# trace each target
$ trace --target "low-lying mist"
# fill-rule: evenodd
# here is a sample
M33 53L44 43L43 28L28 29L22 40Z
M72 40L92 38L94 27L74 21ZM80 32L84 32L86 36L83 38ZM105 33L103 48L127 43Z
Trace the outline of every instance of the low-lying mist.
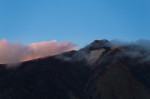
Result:
M111 46L124 47L128 49L129 50L124 51L124 53L123 54L133 58L140 58L141 59L140 62L143 62L150 61L150 40L146 40L143 39L139 40L132 42L123 42L119 40L114 40L110 41L110 45L108 46Z

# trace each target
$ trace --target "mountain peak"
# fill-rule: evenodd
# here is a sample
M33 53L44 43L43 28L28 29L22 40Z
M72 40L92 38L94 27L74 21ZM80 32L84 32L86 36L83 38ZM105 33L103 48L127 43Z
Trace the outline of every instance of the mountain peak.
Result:
M102 40L94 40L89 46L90 50L100 49L107 46L109 42L108 40L104 39Z

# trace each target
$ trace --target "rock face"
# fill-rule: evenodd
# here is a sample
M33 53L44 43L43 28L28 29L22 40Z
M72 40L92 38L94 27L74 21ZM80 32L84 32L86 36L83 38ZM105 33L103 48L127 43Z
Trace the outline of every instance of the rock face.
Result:
M68 52L55 56L24 62L19 66L13 68L9 68L5 65L0 65L0 99L150 99L150 63L149 58L150 52L138 46L133 45L127 46L116 46L112 45L109 41L105 40L95 40L94 42L82 49L78 51L74 51Z

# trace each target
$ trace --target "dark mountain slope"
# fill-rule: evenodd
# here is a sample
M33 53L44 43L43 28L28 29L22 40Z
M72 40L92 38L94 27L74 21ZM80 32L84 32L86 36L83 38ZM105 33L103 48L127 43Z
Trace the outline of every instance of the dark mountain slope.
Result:
M138 59L132 58L125 54L122 54L127 50L125 49L120 48L116 48L108 52L103 56L101 56L95 65L95 67L93 70L93 72L88 82L86 89L90 99L150 99L150 91L149 87L150 81L150 63L148 62L140 62L141 59Z
M90 70L88 66L85 66L85 64L81 62L68 62L58 59L54 57L50 57L48 58L35 60L27 62L22 63L21 66L15 68L11 68L7 69L2 66L0 68L1 69L0 76L0 99L70 99L70 97L76 97L79 99L85 99L86 96L84 92L84 86L88 79Z
M33 60L21 63L21 65L16 67L11 68L7 68L7 65L0 65L0 99L150 99L150 51L138 45L131 44L129 45L115 45L110 42L106 40L95 40L94 42L78 51L72 51L60 54L55 56Z

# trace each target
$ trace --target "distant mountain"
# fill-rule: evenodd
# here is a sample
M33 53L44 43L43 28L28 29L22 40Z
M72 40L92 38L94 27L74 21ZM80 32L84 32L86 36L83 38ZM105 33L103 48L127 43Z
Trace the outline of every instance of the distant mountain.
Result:
M0 99L150 99L150 55L149 50L138 45L134 44L130 44L126 45L126 44L121 45L115 44L107 40L96 40L84 48L77 51L72 51L60 54L55 56L38 59L25 62L21 63L20 66L12 67L11 68L6 65L2 64L0 66Z

